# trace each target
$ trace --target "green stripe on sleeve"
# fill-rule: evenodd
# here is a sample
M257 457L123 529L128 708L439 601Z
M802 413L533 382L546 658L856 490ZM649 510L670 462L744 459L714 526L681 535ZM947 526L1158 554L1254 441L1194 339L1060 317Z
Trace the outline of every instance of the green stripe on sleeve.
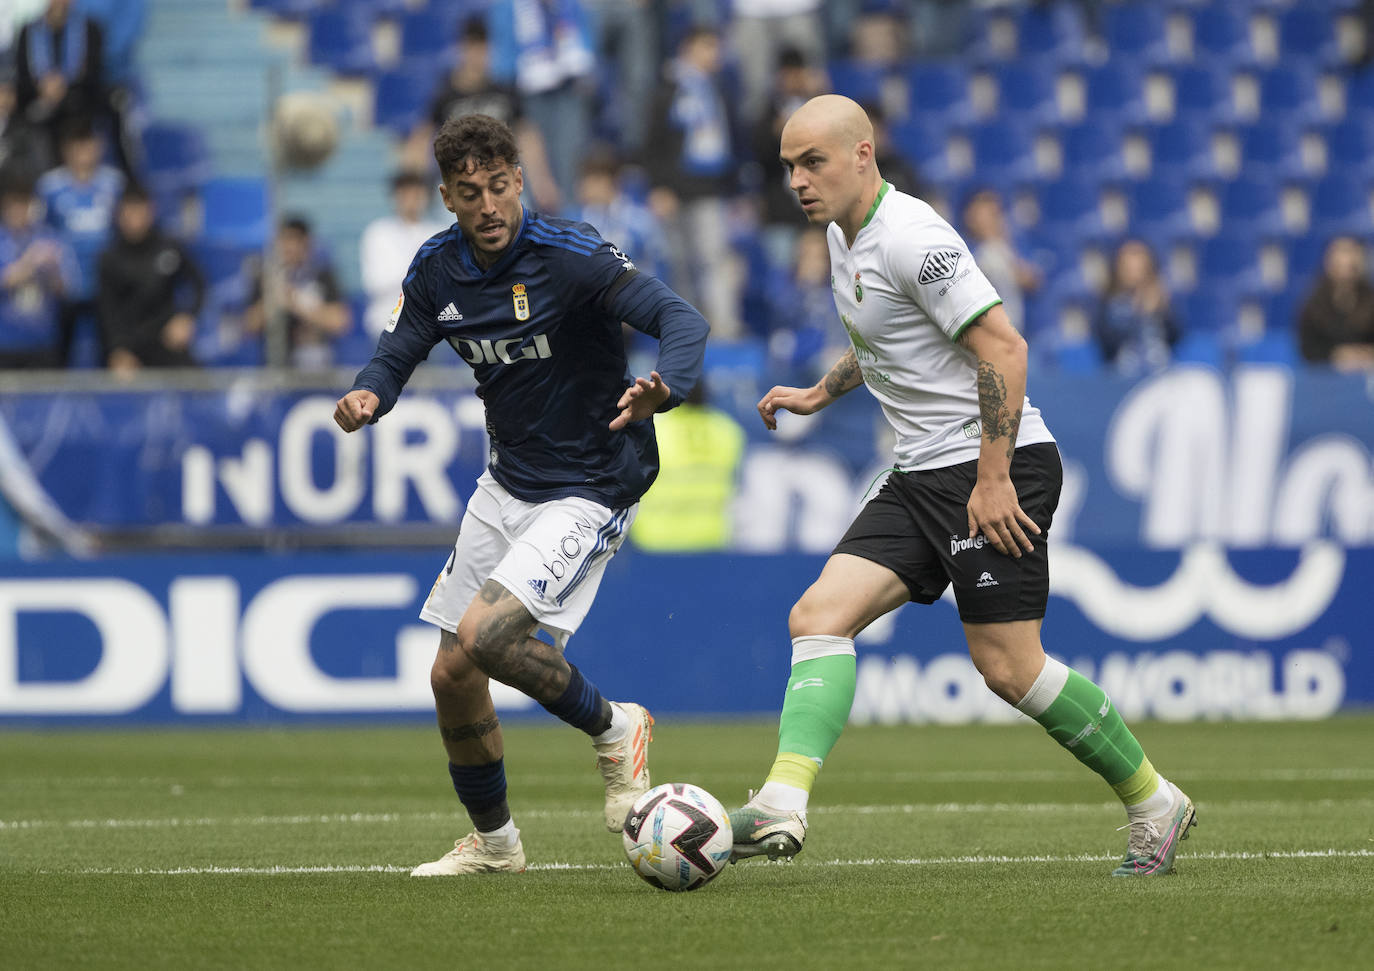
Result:
M993 307L998 305L1003 302L1000 297L980 309L967 318L950 338L953 341L957 341L964 331L977 319Z

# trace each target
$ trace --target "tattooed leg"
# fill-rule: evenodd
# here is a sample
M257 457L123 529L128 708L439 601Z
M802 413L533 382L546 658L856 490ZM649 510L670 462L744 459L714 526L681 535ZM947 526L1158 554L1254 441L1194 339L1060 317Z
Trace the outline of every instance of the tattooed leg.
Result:
M458 648L485 675L516 688L542 704L555 702L568 686L571 669L558 648L531 636L535 627L535 620L523 604L500 583L488 579L460 623L456 639Z
M450 762L461 765L490 763L503 758L503 739L500 725L489 691L487 675L480 671L458 647L457 635L442 630L439 652L431 672L431 684L435 699L439 730Z

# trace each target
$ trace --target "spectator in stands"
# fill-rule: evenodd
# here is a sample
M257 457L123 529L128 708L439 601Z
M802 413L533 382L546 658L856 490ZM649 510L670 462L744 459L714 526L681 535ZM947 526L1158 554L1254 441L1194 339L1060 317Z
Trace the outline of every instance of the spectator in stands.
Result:
M115 213L114 238L99 260L97 304L110 371L129 375L144 367L183 367L195 365L191 351L197 317L203 304L206 288L204 277L184 246L157 228L153 201L142 187L130 184L122 193Z
M659 277L666 261L666 244L661 226L649 208L637 201L626 192L621 184L622 166L620 159L606 146L590 151L583 163L578 189L577 204L570 214L570 218L581 220L594 226L603 238L617 246L633 260L641 272Z
M317 368L330 365L333 360L332 343L347 332L351 324L351 315L328 259L314 245L311 228L305 218L295 216L284 219L278 229L275 250L268 264L267 280L260 264L256 271L251 302L244 315L245 329L251 333L265 333L270 343L278 335L285 335L290 363L297 368ZM272 313L269 290L280 295L280 310Z
M45 173L38 182L38 193L45 207L47 221L73 249L80 269L80 282L75 285L64 303L59 354L62 360L69 363L73 337L79 327L95 324L95 303L99 256L109 241L117 204L125 185L125 178L118 169L102 163L104 144L89 118L71 118L63 127L60 137L62 165Z
M836 309L832 290L829 248L825 228L811 226L803 229L797 239L794 258L775 287L769 338L770 373L779 381L808 385L822 377L835 357L826 350L835 333Z
M70 248L39 219L33 180L22 168L12 165L0 172L0 368L50 367L58 365L61 303L80 275Z
M729 236L730 200L736 190L733 127L728 98L720 77L722 52L720 37L713 28L697 26L684 35L677 56L668 67L668 83L659 88L651 115L652 125L646 159L651 183L650 205L668 232L674 265L674 288L704 313L715 336L733 340L741 331L740 291L743 275L731 252Z
M997 190L982 187L971 194L963 206L963 222L972 256L1002 299L1004 307L1013 325L1024 332L1026 327L1024 294L1039 289L1041 278L1038 268L1018 254L1008 229L1001 197Z
M1173 348L1181 336L1170 302L1170 296L1160 273L1154 253L1146 243L1138 239L1127 239L1117 248L1107 287L1101 298L1094 323L1094 332L1104 360L1119 373L1137 375L1162 368L1170 362Z
M538 208L551 212L559 211L561 200L550 168L544 141L538 127L526 118L523 99L514 85L495 81L491 74L491 52L486 21L477 15L464 21L459 30L458 56L455 65L439 84L431 100L428 117L411 132L403 150L406 166L427 171L435 169L431 153L434 134L445 121L470 114L484 114L503 122L515 132L527 186Z
M727 413L708 404L704 381L699 381L679 407L654 418L659 458L659 474L653 489L642 498L630 531L630 539L642 549L658 552L699 552L728 549L733 531L733 506L746 437L742 425Z
M109 128L122 166L129 168L122 142L124 125L112 105L106 83L104 60L104 31L97 21L72 8L72 0L49 0L42 16L25 24L16 41L16 104L13 122L43 135L36 142L44 157L34 160L42 169L52 166L58 157L57 135L64 122L73 117L93 118Z
M924 179L913 164L898 151L887 124L887 112L880 104L872 103L864 106L874 130L875 146L875 158L885 181L898 190L920 198L938 208L935 187Z
M785 171L778 159L778 148L782 127L795 111L808 100L827 91L825 78L820 70L809 63L801 49L786 46L778 54L769 101L759 124L753 126L752 154L759 171L761 212L760 217L762 242L771 265L781 266L791 262L793 246L806 221L794 193L789 187Z
M579 0L494 0L488 12L492 51L492 73L497 80L513 82L524 100L525 111L541 133L545 144L554 148L548 160L561 200L572 200L590 126L596 60L588 16Z
M366 226L361 236L359 250L361 278L368 302L363 324L366 331L374 337L382 332L398 299L402 281L417 251L431 237L446 228L447 223L431 216L429 207L436 193L430 181L420 172L404 170L394 176L391 183L391 194L394 213L374 220Z
M583 0L591 18L598 56L602 64L612 67L608 81L615 96L599 100L604 102L602 110L612 116L602 120L619 133L618 145L626 154L636 155L643 150L647 130L649 106L659 65L658 20L650 0Z
M1303 358L1308 362L1329 364L1339 371L1374 371L1374 285L1370 280L1367 257L1363 244L1353 237L1341 236L1330 240L1325 251L1322 271L1299 312L1298 331L1299 348Z
M767 117L771 71L786 49L799 51L808 63L819 65L825 61L825 36L822 3L818 0L732 0L730 39L738 63L742 88L740 114L745 125L750 128Z

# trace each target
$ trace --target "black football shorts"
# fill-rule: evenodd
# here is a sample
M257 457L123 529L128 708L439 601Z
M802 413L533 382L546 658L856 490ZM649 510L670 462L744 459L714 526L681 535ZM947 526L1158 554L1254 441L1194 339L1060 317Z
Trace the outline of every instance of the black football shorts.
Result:
M1040 535L1027 534L1035 549L1017 558L998 552L982 534L970 541L967 520L967 504L976 480L977 460L929 471L893 472L875 497L861 511L833 552L858 556L893 570L909 588L911 601L927 604L935 602L952 582L960 618L967 623L991 623L1043 618L1048 599L1048 560L1046 542L1062 486L1062 464L1054 443L1039 443L1016 449L1010 470L1020 506L1042 530Z

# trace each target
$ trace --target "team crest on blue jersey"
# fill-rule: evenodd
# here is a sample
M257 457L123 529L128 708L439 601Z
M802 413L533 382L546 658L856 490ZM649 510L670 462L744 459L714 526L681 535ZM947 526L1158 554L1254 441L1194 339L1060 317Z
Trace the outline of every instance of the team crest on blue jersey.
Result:
M530 318L529 299L526 293L526 288L524 284L516 284L512 286L513 296L513 303L515 316L518 321L525 321Z

